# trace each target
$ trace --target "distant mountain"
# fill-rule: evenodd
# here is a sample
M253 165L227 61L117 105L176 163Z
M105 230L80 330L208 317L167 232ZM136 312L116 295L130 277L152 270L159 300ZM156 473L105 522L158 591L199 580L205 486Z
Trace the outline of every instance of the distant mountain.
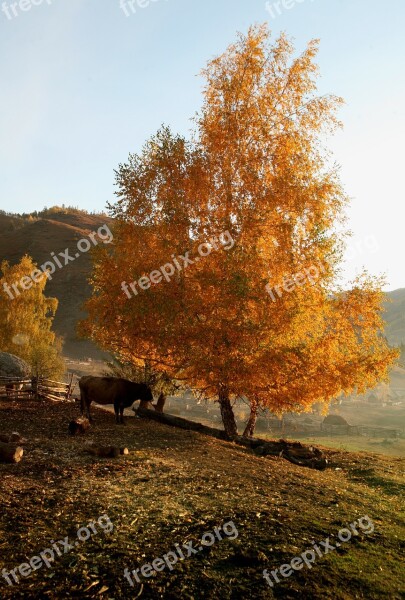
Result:
M6 259L12 264L17 263L24 254L28 254L40 265L51 258L51 252L57 254L68 248L72 257L77 251L77 242L105 224L112 224L112 219L104 214L92 214L76 209L56 207L24 215L11 215L0 212L0 260ZM55 331L65 339L64 353L71 358L91 357L97 360L103 356L96 346L88 341L79 339L75 333L77 322L85 316L81 306L91 293L87 280L91 271L90 253L80 253L79 257L56 272L46 288L47 295L58 298L59 306L54 324ZM405 344L405 288L388 293L385 305L386 335L391 345Z
M386 322L386 334L389 341L392 345L399 346L401 343L405 345L405 288L403 288L387 293L387 301L385 304L385 311L384 318Z

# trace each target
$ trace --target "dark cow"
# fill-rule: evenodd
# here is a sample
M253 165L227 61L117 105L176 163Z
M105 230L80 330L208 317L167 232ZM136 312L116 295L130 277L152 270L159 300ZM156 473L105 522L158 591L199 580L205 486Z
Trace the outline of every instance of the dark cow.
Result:
M102 405L113 404L116 417L116 424L123 423L123 414L124 408L128 408L137 400L148 402L153 401L153 396L150 387L143 383L139 384L125 379L110 377L102 377L84 376L79 380L81 411L83 416L86 409L86 415L90 422L92 421L90 414L90 405L93 401Z

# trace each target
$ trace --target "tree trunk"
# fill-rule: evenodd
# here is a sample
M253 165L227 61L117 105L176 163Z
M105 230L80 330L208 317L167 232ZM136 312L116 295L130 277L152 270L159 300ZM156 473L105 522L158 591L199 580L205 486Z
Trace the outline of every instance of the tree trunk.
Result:
M227 390L221 390L219 396L219 401L222 419L225 431L228 437L233 437L238 435L237 426L233 410L229 397Z
M39 399L38 392L38 378L36 377L32 377L31 382L31 387L33 399L37 400Z
M243 433L243 437L253 437L257 419L258 406L255 402L251 402L250 409L250 415L244 431Z
M161 392L157 401L156 405L154 405L156 411L162 413L164 412L164 406L166 402L166 395L162 392Z

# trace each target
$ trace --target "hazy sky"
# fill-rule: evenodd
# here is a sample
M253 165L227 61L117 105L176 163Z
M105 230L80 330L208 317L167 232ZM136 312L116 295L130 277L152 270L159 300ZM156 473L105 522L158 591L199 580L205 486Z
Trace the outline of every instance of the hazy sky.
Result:
M348 215L350 228L354 233L347 259L347 277L354 275L363 265L374 274L387 273L389 290L405 286L405 276L401 252L404 208L402 143L405 138L404 116L405 96L405 1L396 0L386 3L374 0L288 0L266 3L262 0L140 0L133 2L134 14L127 2L122 9L119 0L41 0L20 0L24 10L10 0L6 0L0 13L0 165L0 209L16 212L26 212L61 203L102 211L107 201L113 200L114 184L113 170L164 123L187 135L192 115L200 108L202 80L197 75L208 59L221 52L234 40L237 31L246 32L250 24L268 21L275 36L283 30L294 39L296 48L300 53L311 38L321 38L319 61L321 69L320 93L328 92L343 96L347 103L340 115L346 128L329 142L342 169L342 178L347 192L353 199Z

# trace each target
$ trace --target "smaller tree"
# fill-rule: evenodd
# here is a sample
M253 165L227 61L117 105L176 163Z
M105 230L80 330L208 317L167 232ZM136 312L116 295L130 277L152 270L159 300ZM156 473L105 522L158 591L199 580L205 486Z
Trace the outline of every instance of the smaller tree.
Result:
M5 261L1 264L0 289L0 350L16 355L26 361L30 365L33 377L44 377L61 378L65 370L63 359L61 353L62 343L52 330L52 325L58 304L57 298L47 298L44 293L48 277L38 269L32 258L26 254L18 264L11 266Z
M66 370L65 362L61 353L62 351L62 342L60 338L56 338L54 343L52 346L45 344L47 343L40 342L31 350L30 363L32 376L37 379L42 378L61 380Z

